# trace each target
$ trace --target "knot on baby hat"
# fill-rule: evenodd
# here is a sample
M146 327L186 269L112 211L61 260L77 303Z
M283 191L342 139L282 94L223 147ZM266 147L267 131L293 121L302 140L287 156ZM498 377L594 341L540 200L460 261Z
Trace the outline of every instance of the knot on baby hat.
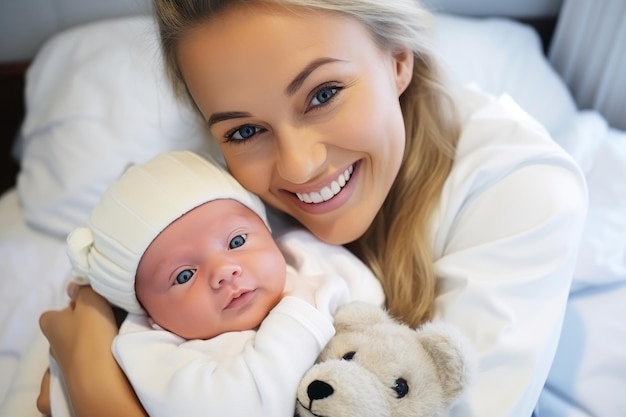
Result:
M90 284L94 290L113 304L135 314L146 314L135 295L135 275L142 256L150 244L169 224L198 206L217 199L233 199L254 211L269 228L264 205L258 197L244 189L229 173L216 162L187 151L175 151L161 154L143 164L132 166L112 185L105 192L91 214L89 226L75 229L67 238L68 252L77 283Z
M93 236L90 229L86 227L79 227L71 232L68 236L67 241L68 249L68 253L72 267L72 275L74 276L77 283L83 285L88 285L89 264L88 257L90 251L93 244Z

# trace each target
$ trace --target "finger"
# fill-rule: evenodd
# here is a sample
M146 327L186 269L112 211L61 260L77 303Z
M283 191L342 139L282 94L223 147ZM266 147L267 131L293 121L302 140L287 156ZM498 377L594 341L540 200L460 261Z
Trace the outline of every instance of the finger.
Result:
M89 286L80 286L77 293L75 301L75 307L76 309L96 311L105 316L113 316L113 310L109 302L102 296L97 293Z
M76 298L80 287L76 282L70 281L67 286L66 290L68 297L69 295L70 300L74 301Z
M78 303L96 305L100 303L106 303L105 299L94 291L91 286L87 285L81 285L83 286L76 285L75 290L74 302Z
M51 416L50 393L49 389L50 387L50 372L49 367L44 374L41 381L40 390L38 397L36 401L36 405L39 412L46 416Z
M60 310L53 310L47 311L41 314L39 318L39 326L44 336L49 339L50 334L55 328L55 323L64 322L64 317L68 315L71 311L70 306Z
M54 314L55 315L56 311L47 311L43 313L42 313L39 318L39 326L42 331L45 335L50 326L50 323L53 319Z

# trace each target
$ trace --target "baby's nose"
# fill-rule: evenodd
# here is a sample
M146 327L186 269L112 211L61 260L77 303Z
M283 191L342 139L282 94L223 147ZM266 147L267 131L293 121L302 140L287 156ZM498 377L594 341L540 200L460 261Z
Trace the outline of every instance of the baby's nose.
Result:
M241 267L239 265L232 263L222 263L216 267L211 277L211 284L212 288L217 289L232 282L234 280L241 275L242 271Z

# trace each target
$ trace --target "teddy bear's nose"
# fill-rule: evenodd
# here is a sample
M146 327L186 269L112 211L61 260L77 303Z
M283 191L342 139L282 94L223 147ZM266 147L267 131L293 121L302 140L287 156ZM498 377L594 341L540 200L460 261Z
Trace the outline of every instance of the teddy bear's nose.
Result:
M307 389L307 395L311 401L316 400L323 399L333 394L334 390L332 386L327 383L323 381L317 380L313 380L309 385Z

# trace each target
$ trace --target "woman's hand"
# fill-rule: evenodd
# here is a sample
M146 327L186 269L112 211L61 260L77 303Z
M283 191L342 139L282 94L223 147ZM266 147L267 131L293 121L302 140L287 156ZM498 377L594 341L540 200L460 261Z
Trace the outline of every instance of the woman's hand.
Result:
M45 372L41 383L39 396L38 397L36 403L38 411L43 415L49 417L51 416L50 389L50 369L48 368Z
M68 293L71 300L69 306L61 310L49 311L42 314L39 321L42 332L49 341L51 354L56 359L64 373L76 368L82 369L83 365L90 365L103 353L110 356L110 346L118 331L116 326L112 308L106 300L95 292L88 286L79 286L71 283L68 287Z
M50 352L56 360L63 375L68 394L77 417L88 416L92 417L117 415L132 416L142 416L146 415L126 378L111 353L111 345L118 331L112 307L105 299L96 293L88 286L80 286L71 283L67 290L71 300L69 306L61 310L49 311L42 314L39 321L41 329L50 344ZM42 401L42 408L46 404Z

